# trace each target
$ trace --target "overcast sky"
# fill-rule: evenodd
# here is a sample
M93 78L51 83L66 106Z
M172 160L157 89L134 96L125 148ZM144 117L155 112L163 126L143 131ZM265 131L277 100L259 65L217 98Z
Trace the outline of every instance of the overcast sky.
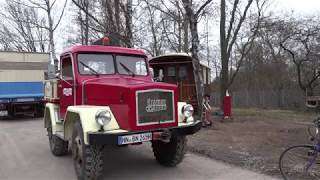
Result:
M279 12L284 11L288 12L293 11L298 14L312 14L316 13L319 14L320 10L320 0L273 0L274 2L274 10Z
M274 11L277 15L286 14L293 12L294 15L298 17L301 16L306 15L310 15L315 14L320 15L320 0L269 0L273 2L270 8L269 9L270 11ZM55 35L57 43L57 49L60 53L63 48L63 42L65 38L56 38L58 33L60 37L64 35L67 35L65 31L65 25L69 24L70 19L68 18L64 18L62 23L61 23L59 28ZM219 39L219 31L215 32L217 33L211 32L214 37L209 37L210 41L212 41L217 42L215 41ZM213 24L210 24L214 22L209 23L209 28L211 31L217 28L217 22ZM3 5L5 2L5 0L0 0L0 5ZM221 1L219 0L214 0L214 2L218 3ZM57 1L63 3L64 0L59 0ZM66 12L67 16L72 12ZM70 7L66 9L70 11ZM199 27L199 29L205 28L203 27ZM70 5L71 1L69 0L68 0Z

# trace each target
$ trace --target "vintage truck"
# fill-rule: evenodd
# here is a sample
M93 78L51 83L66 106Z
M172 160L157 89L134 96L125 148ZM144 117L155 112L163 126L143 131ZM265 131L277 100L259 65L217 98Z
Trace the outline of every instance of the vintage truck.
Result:
M45 97L46 103L45 107L44 126L47 130L49 139L50 148L53 154L57 156L67 154L69 144L75 169L78 179L97 179L103 170L103 149L110 146L121 147L131 144L140 144L147 141L151 142L155 158L162 165L171 167L175 166L182 161L186 150L186 136L201 130L201 123L193 118L193 106L184 102L178 102L178 93L176 85L158 82L154 82L147 58L143 51L129 48L107 46L91 45L89 46L75 46L65 51L60 58L60 71L56 79L52 79L45 82Z

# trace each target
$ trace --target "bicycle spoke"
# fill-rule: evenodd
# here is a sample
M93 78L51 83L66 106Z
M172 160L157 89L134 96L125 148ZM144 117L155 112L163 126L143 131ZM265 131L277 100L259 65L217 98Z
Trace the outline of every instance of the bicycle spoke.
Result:
M302 145L298 146L295 146L291 147L284 151L280 158L279 164L281 173L285 179L290 180L306 179L308 180L319 179L320 173L319 175L320 170L319 165L316 158L317 158L318 154L314 150L313 146L309 145Z

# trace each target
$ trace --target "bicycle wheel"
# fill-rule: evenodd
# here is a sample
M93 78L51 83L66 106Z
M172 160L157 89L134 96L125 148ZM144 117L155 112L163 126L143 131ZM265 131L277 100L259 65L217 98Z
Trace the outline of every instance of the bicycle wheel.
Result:
M315 149L315 146L309 145L297 145L287 148L281 155L279 161L279 166L282 177L286 180L299 180L303 179L310 180L319 180L320 178L320 161L317 159L319 154Z

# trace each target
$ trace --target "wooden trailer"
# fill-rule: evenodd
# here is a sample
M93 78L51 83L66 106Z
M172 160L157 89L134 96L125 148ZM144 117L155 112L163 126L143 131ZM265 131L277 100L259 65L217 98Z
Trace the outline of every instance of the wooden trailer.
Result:
M158 77L161 76L160 81L168 83L175 84L178 86L179 97L179 101L185 101L191 104L197 109L197 105L196 90L193 71L192 61L192 57L185 53L177 53L175 54L171 54L155 57L149 60L149 64L153 69L154 73L154 77ZM205 93L209 94L211 90L210 89L210 68L207 66L201 63L202 74L204 85Z

